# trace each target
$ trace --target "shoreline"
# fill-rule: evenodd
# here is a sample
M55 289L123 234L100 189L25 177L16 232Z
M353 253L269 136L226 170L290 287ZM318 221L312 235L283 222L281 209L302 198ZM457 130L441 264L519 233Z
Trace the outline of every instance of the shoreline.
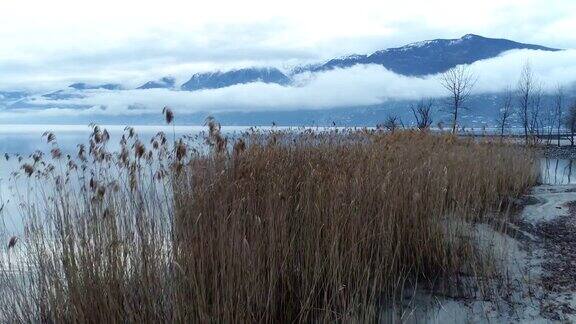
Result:
M546 158L559 159L576 160L576 146L564 145L559 146L539 146L535 148L536 154L541 157Z
M469 296L448 296L428 291L420 291L410 298L402 321L411 323L426 322L434 323L495 322L515 323L534 322L572 322L576 320L576 281L573 276L576 272L576 249L572 248L576 237L572 234L576 221L576 185L540 185L532 188L518 203L519 211L514 213L503 228L498 229L485 224L476 224L471 228L479 233L478 239L487 243L486 250L494 249L497 262L504 266L507 270L501 282L489 287L494 294L485 299L473 294Z

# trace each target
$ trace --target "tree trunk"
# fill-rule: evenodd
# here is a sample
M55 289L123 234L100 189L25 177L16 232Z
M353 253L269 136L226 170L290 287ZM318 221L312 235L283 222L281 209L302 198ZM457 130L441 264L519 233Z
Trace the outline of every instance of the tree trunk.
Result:
M526 145L528 145L528 121L527 112L525 112L524 115L525 120L523 124L524 128L525 142Z
M455 97L454 100L454 105L453 110L454 108L453 114L453 118L452 133L456 135L457 129L458 112L459 108L459 101L457 97Z
M557 143L558 147L560 146L561 134L561 132L560 121L557 128Z

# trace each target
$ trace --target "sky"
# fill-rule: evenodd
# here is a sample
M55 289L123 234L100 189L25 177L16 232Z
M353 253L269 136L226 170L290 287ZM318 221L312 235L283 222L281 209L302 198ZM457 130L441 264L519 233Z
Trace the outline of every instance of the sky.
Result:
M102 0L97 1L55 0L50 1L0 0L0 90L24 90L43 93L65 88L73 82L103 83L110 82L119 83L129 89L165 76L175 76L179 84L187 81L193 73L253 66L272 66L286 70L295 66L355 53L364 54L417 41L439 38L457 38L470 33L565 49L561 52L511 51L493 59L474 63L471 68L479 76L474 92L494 92L515 84L522 65L528 60L544 89L552 91L557 85L574 86L576 79L576 0L494 0L474 1L452 0L420 1L359 0L355 1L265 0L226 1L222 0L200 1L166 0L162 1ZM299 76L295 86L285 87L272 84L255 83L197 92L171 91L159 89L142 91L88 91L86 97L59 101L63 108L32 112L34 117L87 114L135 114L155 111L168 104L179 111L266 110L317 109L378 104L391 99L412 99L444 96L437 77L413 78L397 75L380 66L358 66L350 68ZM85 110L64 109L69 104L93 106ZM0 111L0 117L22 112Z
M301 0L281 1L259 0L229 1L184 1L174 0L154 1L110 0L88 1L66 0L39 1L21 0L0 0L0 89L15 88L58 88L75 81L110 81L135 86L142 82L168 75L184 79L194 72L257 65L272 65L285 68L304 62L313 62L351 53L367 53L420 40L438 38L457 38L469 33L561 48L576 48L576 0L500 0L466 1L459 0L411 1L319 1Z

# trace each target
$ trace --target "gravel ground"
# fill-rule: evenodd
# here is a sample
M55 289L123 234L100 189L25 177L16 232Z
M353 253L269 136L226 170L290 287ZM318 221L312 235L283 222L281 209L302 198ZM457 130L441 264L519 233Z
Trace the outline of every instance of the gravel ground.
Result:
M576 146L549 146L547 147L543 147L537 148L537 154L538 154L546 158L565 159L576 160Z
M576 202L568 202L567 206L570 212L549 222L542 222L535 227L537 233L543 240L546 258L542 265L544 272L542 276L542 282L544 290L547 294L559 294L568 297L576 291L576 218ZM560 315L575 314L576 310L570 302L571 298L567 298L555 303L544 303L542 309L543 315L552 320L562 320Z
M487 248L492 247L496 263L500 263L507 269L501 281L502 286L491 287L496 294L494 298L455 297L436 295L431 296L422 294L422 300L415 298L412 311L401 318L401 322L414 323L576 323L576 184L568 185L543 185L533 188L531 193L517 202L524 207L503 232L486 225L476 224L474 227Z
M534 296L540 306L540 314L546 321L557 322L573 322L576 317L576 199L576 189L573 185L561 186L544 186L537 188L536 196L540 202L528 204L525 208L522 219L516 223L521 230L528 234L530 238L524 237L515 237L530 250L536 253L539 266L541 270L538 282L531 290L539 292Z

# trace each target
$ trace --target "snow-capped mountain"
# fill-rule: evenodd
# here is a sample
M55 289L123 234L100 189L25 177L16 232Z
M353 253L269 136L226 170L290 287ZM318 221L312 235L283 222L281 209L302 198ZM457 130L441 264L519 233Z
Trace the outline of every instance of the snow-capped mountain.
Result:
M182 85L172 76L146 82L135 88L125 87L117 83L91 84L80 82L72 84L63 89L43 92L15 91L0 91L0 110L23 113L51 109L115 111L109 115L101 114L98 118L91 112L87 112L68 122L98 121L111 123L140 122L153 122L158 116L141 113L149 108L148 93L154 100L156 95L180 98L195 98L191 92L212 89L216 89L257 82L295 88L306 87L308 81L319 79L316 74L338 68L345 68L365 64L377 64L400 75L417 77L439 73L460 64L468 64L497 57L504 52L516 49L525 49L545 51L559 51L545 46L525 44L503 39L494 39L470 34L457 39L440 39L418 42L395 48L386 49L367 55L349 55L322 62L297 66L287 71L272 67L257 67L196 73ZM339 105L333 108L329 106L322 109L277 110L273 109L251 112L245 111L213 112L209 110L187 114L180 117L180 122L198 124L207 115L212 114L225 124L258 124L265 125L273 121L285 125L331 125L333 121L340 125L373 125L390 114L398 115L408 124L413 117L410 109L417 101L399 99L392 96L381 103L366 105L355 104ZM469 112L462 115L461 124L471 126L488 125L495 120L502 94L497 92L488 95L480 93L471 97L469 103ZM56 114L54 119L42 121L58 123L63 122L63 118ZM570 99L576 96L576 87L568 91ZM147 89L161 89L166 92L147 93ZM175 102L184 102L187 100L179 99ZM221 104L227 108L228 101ZM26 118L17 122L28 122ZM247 92L256 89L245 88ZM443 105L440 99L436 105ZM437 118L442 119L439 111ZM349 73L356 73L353 68Z
M149 81L136 89L153 89L160 88L169 89L173 89L175 86L176 81L174 77L164 77L160 79L153 81Z
M228 71L216 71L197 73L181 86L181 90L191 91L221 88L239 84L259 82L287 85L291 84L291 77L298 74L308 72L319 72L339 68L345 68L360 64L378 64L398 74L409 76L422 76L443 72L459 64L470 64L477 61L495 57L506 51L516 49L525 49L549 51L557 51L557 49L536 45L521 43L503 39L488 38L472 34L468 34L458 39L440 39L430 40L413 43L400 47L381 50L368 55L362 54L355 54L329 60L323 63L308 64L294 67L289 73L285 74L278 69L273 67L257 68L246 68ZM149 81L137 89L164 88L175 88L175 82L173 78L166 77L156 81Z
M378 64L396 73L408 76L421 76L443 72L457 65L473 63L477 61L495 57L508 50L523 49L550 51L557 51L557 49L536 45L520 43L504 39L488 38L472 34L468 34L458 39L439 39L417 42L400 47L381 50L368 55L352 55L330 60L319 66L314 67L310 70L315 72L333 69L350 67L359 64Z
M181 86L181 90L192 91L206 89L213 89L226 87L238 84L242 84L255 82L272 83L283 85L286 85L290 83L290 78L276 68L271 68L246 68L224 72L216 71L218 72L197 73L192 76L190 80L185 83Z

